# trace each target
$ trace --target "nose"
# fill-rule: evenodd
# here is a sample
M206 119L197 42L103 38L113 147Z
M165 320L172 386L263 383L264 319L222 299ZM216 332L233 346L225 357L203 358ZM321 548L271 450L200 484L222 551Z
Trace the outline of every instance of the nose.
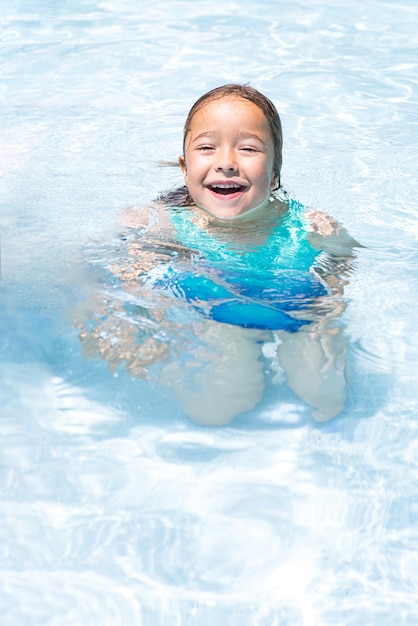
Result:
M218 158L215 166L215 170L219 172L231 173L235 173L238 169L238 165L236 160L234 151L230 148L225 148L220 150L218 154Z

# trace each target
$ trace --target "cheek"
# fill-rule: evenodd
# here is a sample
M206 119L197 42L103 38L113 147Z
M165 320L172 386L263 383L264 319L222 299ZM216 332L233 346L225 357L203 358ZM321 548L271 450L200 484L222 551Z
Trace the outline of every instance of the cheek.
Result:
M263 182L267 181L270 183L274 175L274 164L270 158L266 158L261 160L260 159L257 163L253 163L252 171L253 173L253 178L259 180L257 181Z
M194 158L187 158L187 168L185 167L183 171L184 178L187 184L191 184L195 183L202 175L202 168L198 160Z
M260 168L257 179L260 187L265 187L269 189L270 189L274 179L274 175L273 171L268 168Z

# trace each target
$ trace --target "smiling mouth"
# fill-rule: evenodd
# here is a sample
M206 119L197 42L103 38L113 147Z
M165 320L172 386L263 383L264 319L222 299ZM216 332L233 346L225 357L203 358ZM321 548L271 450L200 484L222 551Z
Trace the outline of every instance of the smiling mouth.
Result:
M222 195L231 195L243 191L245 188L241 185L233 183L217 183L219 184L208 185L209 189L215 193Z

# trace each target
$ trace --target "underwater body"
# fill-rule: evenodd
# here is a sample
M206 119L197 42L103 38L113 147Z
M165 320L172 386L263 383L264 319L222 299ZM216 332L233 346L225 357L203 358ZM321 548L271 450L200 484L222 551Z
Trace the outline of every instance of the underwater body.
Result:
M230 2L218 9L210 2L158 1L141 7L135 2L60 2L13 0L2 9L4 67L1 214L2 241L1 350L1 610L8 626L48 624L196 624L267 625L416 625L417 375L418 348L415 313L417 295L416 92L417 42L413 1L336 3ZM343 324L349 373L346 410L323 424L311 419L311 408L288 387L275 357L276 343L266 341L261 359L265 385L259 404L222 426L206 427L189 418L170 387L157 381L170 348L174 365L203 339L194 330L202 323L212 328L206 342L215 358L222 324L210 318L208 302L198 303L192 293L177 298L172 319L161 322L158 314L174 299L164 289L124 293L120 274L110 277L110 265L120 265L132 240L122 241L117 220L125 207L150 205L157 195L182 183L180 170L159 164L178 158L182 125L189 107L203 91L228 81L249 82L269 95L281 113L284 131L283 185L292 199L336 217L362 245L344 295ZM99 311L112 327L120 323L127 340L150 339L135 360L101 358L96 344L79 340L84 327L93 333ZM240 328L228 323L228 341L251 357L254 347L239 336ZM186 373L195 372L208 353L195 355ZM248 334L265 333L264 329L248 328ZM226 278L212 275L215 286Z

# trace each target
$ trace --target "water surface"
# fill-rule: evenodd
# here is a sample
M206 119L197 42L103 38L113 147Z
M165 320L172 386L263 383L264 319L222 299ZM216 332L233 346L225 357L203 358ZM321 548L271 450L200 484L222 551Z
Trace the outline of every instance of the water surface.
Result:
M417 388L418 341L416 327L418 238L416 173L418 40L415 3L350 0L341 6L331 2L226 2L220 6L204 1L41 1L11 0L2 10L3 41L1 195L2 256L0 398L1 571L0 611L7 626L126 624L228 626L416 625L418 616L417 521ZM182 125L191 103L206 90L229 81L249 82L272 98L281 113L285 138L283 183L293 198L332 214L364 245L346 295L350 302L344 316L350 347L350 388L347 412L321 427L311 421L307 408L289 390L278 397L270 390L257 410L223 428L207 429L192 423L166 393L122 371L111 372L104 360L84 358L72 312L90 293L93 278L85 258L85 248L113 237L119 212L130 205L146 205L160 192L182 181L178 169L159 166L159 161L176 159L181 150Z

